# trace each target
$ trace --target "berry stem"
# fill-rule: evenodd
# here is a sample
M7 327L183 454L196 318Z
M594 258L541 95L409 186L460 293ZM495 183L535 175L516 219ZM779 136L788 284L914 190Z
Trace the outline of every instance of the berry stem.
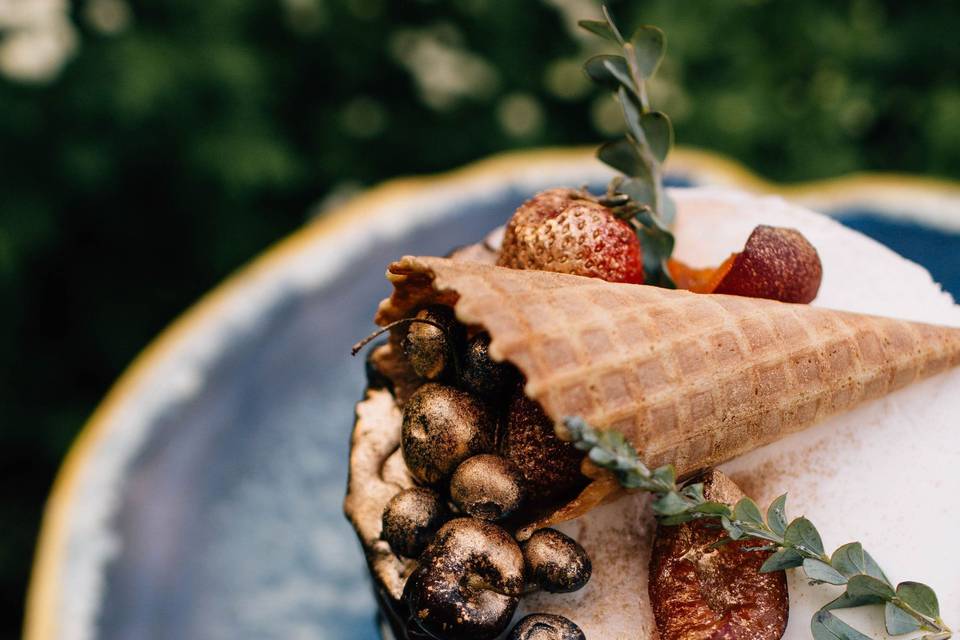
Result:
M397 320L377 330L353 345L351 349L351 355L356 356L365 346L378 337L394 328L405 324L418 323L422 323L430 325L440 330L447 336L447 328L436 322L428 319L422 318L411 317Z

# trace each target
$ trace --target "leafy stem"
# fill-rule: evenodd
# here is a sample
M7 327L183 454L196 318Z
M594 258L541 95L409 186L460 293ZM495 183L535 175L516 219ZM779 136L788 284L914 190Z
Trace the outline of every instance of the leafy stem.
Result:
M831 584L845 587L845 591L818 611L811 621L811 632L816 640L869 640L867 636L853 628L832 614L831 610L883 603L886 630L892 636L921 631L926 632L919 640L947 640L952 637L952 630L941 618L937 596L929 586L915 582L901 582L895 587L872 557L859 542L849 542L827 555L820 535L813 523L803 516L788 521L786 514L786 493L773 501L764 513L752 499L746 497L731 505L705 499L703 483L677 484L674 467L667 465L651 470L641 461L634 447L619 432L596 430L579 417L564 419L564 426L571 440L578 449L585 451L593 463L612 472L623 487L656 494L653 509L661 525L676 525L700 519L718 519L729 540L753 539L766 543L750 549L773 552L760 568L761 573L801 567L812 584Z
M625 40L607 8L603 7L604 20L582 20L580 26L616 45L620 51L619 55L604 54L591 57L584 65L584 71L596 83L612 91L619 101L626 125L626 132L623 138L603 144L598 151L599 159L624 175L615 177L610 183L603 203L611 207L617 215L633 227L642 245L645 283L670 288L675 287L666 264L673 250L674 238L668 227L674 216L674 205L664 191L662 165L673 143L672 123L665 113L651 110L646 83L653 76L664 56L666 41L661 29L647 25L640 26L629 39Z

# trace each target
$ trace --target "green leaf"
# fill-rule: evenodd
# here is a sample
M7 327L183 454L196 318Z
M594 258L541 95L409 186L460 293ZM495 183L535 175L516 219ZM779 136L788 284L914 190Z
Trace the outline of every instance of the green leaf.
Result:
M640 176L649 175L647 168L633 144L626 137L618 140L605 143L598 149L597 156L601 161L615 169L629 176Z
M742 523L757 526L761 528L764 527L764 519L756 503L748 497L744 497L735 504L734 511L734 518Z
M892 584L872 556L864 549L864 555L866 567L866 573L871 576L880 580L892 586Z
M672 516L663 517L658 520L658 523L667 526L673 526L686 523L696 519L694 515L689 512L686 512Z
M631 489L643 488L650 489L650 483L648 477L638 469L635 468L624 471L617 472L617 477L620 483L624 488Z
M591 461L602 467L606 467L614 461L614 456L608 451L599 447L593 447L588 454Z
M831 557L831 563L835 569L848 578L858 574L868 574L865 555L862 545L858 542L853 542L844 545L835 550Z
M652 78L664 56L666 45L666 39L662 30L654 26L646 25L637 28L630 41L640 75L645 79Z
M685 486L682 491L683 494L698 504L707 503L704 494L704 483L693 483ZM718 502L713 504L719 504Z
M675 242L674 236L668 231L658 225L654 226L643 225L638 231L643 253L643 260L645 284L664 288L675 289L676 286L669 274L666 263L672 253Z
M784 539L786 543L792 546L801 547L815 555L822 555L824 552L822 540L816 528L809 520L804 517L800 517L793 520L787 527L784 533Z
M649 146L646 140L646 134L642 125L643 111L636 97L624 87L620 86L617 93L628 131L639 144Z
M930 618L935 619L940 615L938 600L936 595L932 588L924 584L916 582L907 581L899 584L896 589L896 595L904 602L918 612Z
M661 112L657 111L642 114L640 121L647 143L658 162L664 162L673 144L674 136L672 125L668 116Z
M743 530L739 527L726 516L721 516L721 523L728 535L733 540L739 540L744 534Z
M806 558L803 562L803 569L808 578L814 581L836 585L841 585L846 584L847 578L830 565L820 560L810 558Z
M688 506L685 500L677 493L672 491L665 494L653 503L653 509L655 514L665 516L673 516L685 512Z
M652 475L654 480L658 481L668 486L674 486L676 479L675 468L671 465L665 465L655 469Z
M707 501L709 502L703 502L690 510L694 512L710 515L717 515L729 517L732 513L729 506L719 502Z
M800 566L804 563L804 558L795 550L791 548L783 548L772 555L764 562L760 569L760 573L770 573Z
M855 596L850 595L849 592L844 592L843 594L826 605L821 609L828 610L851 608L884 603L884 599L874 595L868 595L862 594Z
M647 174L626 178L621 180L617 188L618 192L626 194L630 197L631 201L626 207L626 212L630 215L627 217L635 217L641 213L642 206L651 207L655 198L655 184L652 175ZM643 170L646 171L646 165Z
M577 24L582 28L594 34L613 42L618 43L620 42L618 35L606 21L592 20L579 20Z
M913 617L901 609L890 602L887 602L884 608L885 627L889 635L900 635L916 631L921 628L921 624Z
M620 44L624 44L624 40L621 33L616 25L611 13L606 5L601 5L601 9L605 19L616 39Z
M811 621L811 630L814 640L870 640L869 637L853 628L826 610L821 610L815 613Z
M621 86L625 86L632 91L636 91L629 73L625 59L621 56L605 54L590 57L583 66L584 71L592 81L612 91L616 92Z
M779 535L783 536L787 526L787 522L785 506L787 495L783 494L773 501L767 510L767 523L770 529Z
M584 70L590 79L611 91L615 92L621 87L625 87L635 94L637 91L625 60L621 55L600 54L589 58L584 64Z
M892 587L883 581L868 575L859 574L853 576L848 580L847 591L851 597L870 596L878 598L883 601L887 601L894 597L895 593Z

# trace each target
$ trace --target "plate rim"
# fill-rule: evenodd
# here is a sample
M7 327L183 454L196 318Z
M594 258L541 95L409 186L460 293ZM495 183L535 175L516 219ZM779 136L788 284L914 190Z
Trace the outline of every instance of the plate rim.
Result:
M316 241L359 226L387 202L453 184L498 176L538 163L588 162L593 156L594 147L559 147L503 152L442 173L392 179L368 189L310 221L270 246L197 300L171 322L132 360L75 436L54 479L44 509L27 590L23 632L24 640L48 640L59 637L60 621L55 619L63 596L58 575L66 557L70 508L82 475L98 445L108 437L118 409L163 360L197 326L225 310L226 302L253 280L279 266L285 260L309 249ZM868 203L878 210L900 218L895 212L909 203L913 219L960 232L960 182L905 174L883 173L862 173L784 186L764 179L737 162L714 152L682 147L672 152L667 171L695 176L697 186L728 186L758 194L776 194L802 205L821 210L843 207L845 203ZM944 213L943 201L956 203Z

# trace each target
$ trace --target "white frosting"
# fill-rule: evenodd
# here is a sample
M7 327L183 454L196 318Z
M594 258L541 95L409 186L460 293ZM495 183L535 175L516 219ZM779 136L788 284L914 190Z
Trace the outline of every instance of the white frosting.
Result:
M788 492L788 516L807 515L819 529L829 552L849 541L860 540L894 582L913 580L931 585L939 596L943 619L960 623L960 575L956 561L944 560L942 550L952 550L960 527L960 509L954 508L960 488L960 370L955 370L900 391L732 461L721 468L764 506L782 492ZM740 248L756 224L799 228L818 250L824 266L823 284L814 305L950 325L960 326L960 310L923 269L872 240L830 219L772 197L760 198L717 188L673 192L678 204L676 257L695 266L715 265ZM629 496L560 527L581 541L594 560L594 576L581 592L565 595L538 594L524 599L519 616L531 612L557 612L574 620L591 640L621 640L653 637L646 583L651 526L644 496ZM810 639L809 621L814 612L842 591L839 587L808 585L798 570L789 571L791 612L785 639ZM884 637L882 608L869 607L834 613L877 639Z

